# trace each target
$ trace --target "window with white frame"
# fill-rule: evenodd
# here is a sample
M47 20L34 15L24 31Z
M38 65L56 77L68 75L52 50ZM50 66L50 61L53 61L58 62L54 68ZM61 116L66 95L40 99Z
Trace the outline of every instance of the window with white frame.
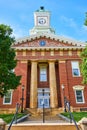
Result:
M47 66L40 66L40 81L44 82L47 81Z
M11 104L12 102L12 91L8 91L8 93L4 96L3 100L3 104Z
M80 76L80 75L79 62L77 61L73 61L71 62L72 66L72 72L73 76Z
M75 90L76 102L77 103L84 103L84 99L83 90Z

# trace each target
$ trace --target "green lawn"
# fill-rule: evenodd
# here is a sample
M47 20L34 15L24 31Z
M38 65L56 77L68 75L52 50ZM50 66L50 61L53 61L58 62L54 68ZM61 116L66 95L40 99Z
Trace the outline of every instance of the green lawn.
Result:
M86 117L87 119L87 112L74 112L72 113L74 117L74 118L77 122L81 120L81 118ZM2 118L7 124L10 123L14 115L15 114L0 114L0 118ZM60 113L63 115L69 118L70 118L70 116L68 112L64 113ZM20 118L24 116L25 114L24 113L20 113L20 115L19 113L17 117Z
M0 118L2 118L7 124L10 123L13 118L14 114L0 114ZM21 113L16 116L19 118L20 118L26 114L22 113L24 114Z
M74 118L77 122L81 120L81 118L86 117L87 119L87 112L74 112L72 113L74 117ZM63 115L69 118L70 118L70 116L68 112L64 113L60 113Z

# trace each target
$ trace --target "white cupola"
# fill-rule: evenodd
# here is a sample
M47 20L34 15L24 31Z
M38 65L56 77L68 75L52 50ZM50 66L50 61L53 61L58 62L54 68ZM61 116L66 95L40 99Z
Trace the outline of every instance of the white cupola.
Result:
M53 30L50 26L50 12L45 10L43 6L41 6L40 9L35 11L34 14L34 25L33 29L30 30L30 35L34 35L38 33L53 33L54 34L55 33L54 28Z

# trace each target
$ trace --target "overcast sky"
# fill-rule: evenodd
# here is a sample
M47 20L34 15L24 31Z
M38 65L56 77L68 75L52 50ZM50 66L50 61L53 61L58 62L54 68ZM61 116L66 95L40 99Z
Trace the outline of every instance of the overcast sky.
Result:
M44 6L46 10L50 11L51 13L51 25L55 30L57 35L62 35L68 37L70 37L77 40L83 41L87 41L87 27L84 26L85 12L87 12L87 0L0 0L0 24L5 24L10 25L14 32L13 32L16 38L24 37L29 35L29 30L33 28L34 24L34 19L33 15L34 11L35 11L41 7L39 6Z

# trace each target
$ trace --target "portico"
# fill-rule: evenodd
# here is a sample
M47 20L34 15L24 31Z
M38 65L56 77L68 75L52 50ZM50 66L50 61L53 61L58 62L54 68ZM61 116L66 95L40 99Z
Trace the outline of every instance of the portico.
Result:
M38 108L36 107L40 106L38 101L39 101L40 96L38 96L42 93L39 93L38 88L41 92L42 91L42 87L45 91L45 95L49 94L48 95L47 98L49 99L44 99L45 102L45 100L49 100L48 103L49 109L50 107L52 108L56 108L58 107L58 103L57 90L56 81L55 66L55 60L49 60L48 62L49 68L48 66L49 70L48 70L47 70L47 66L46 69L41 70L41 69L40 68L38 72L37 69L38 68L37 65L40 64L38 61L31 61L31 78L30 93L30 108ZM50 81L49 82L49 86L43 88L43 84L47 82L48 82L47 79ZM39 83L41 82L42 83L41 88L38 86L38 81ZM46 66L46 62L44 65L44 63L40 65L44 66L42 67ZM44 73L45 74L41 75L41 72L40 71L42 71L42 73ZM49 71L49 77L47 73L47 72L48 71ZM42 76L44 77L41 78L43 78L40 82L41 77ZM49 89L49 90L48 94L47 91L45 90ZM39 82L37 78L38 77L39 74ZM46 78L46 80L44 80L45 76ZM49 80L47 77L48 76L49 78Z

